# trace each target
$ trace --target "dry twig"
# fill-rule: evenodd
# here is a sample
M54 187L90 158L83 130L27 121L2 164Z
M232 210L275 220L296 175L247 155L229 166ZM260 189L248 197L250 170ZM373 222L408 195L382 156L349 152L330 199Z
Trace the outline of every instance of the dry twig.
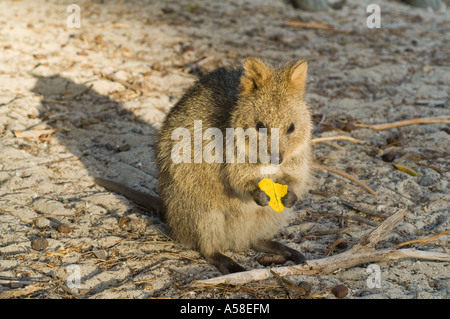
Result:
M311 167L322 170L326 170L335 173L344 177L350 180L361 187L368 191L371 195L376 196L376 193L371 188L352 176L344 172L334 168L332 168L325 166L319 164L313 163Z
M411 240L403 243L398 244L393 248L398 248L403 246L416 243L420 243L424 244L428 242L446 234L450 233L450 229L447 230L428 238L422 239Z
M450 116L443 116L445 117L431 118L417 118L389 123L383 124L370 125L366 124L354 124L355 126L364 128L368 128L378 130L384 130L402 126L405 126L419 124L450 124Z
M340 135L339 136L325 137L319 138L315 138L311 140L312 143L316 143L329 141L344 140L349 141L360 144L369 144L369 142L356 139L352 137Z
M325 257L327 257L331 255L335 247L341 244L345 244L349 242L350 241L340 240L342 239L339 239L335 240L335 242L327 249L327 253L326 253Z
M309 23L303 22L296 20L284 20L285 24L296 27L310 28L319 29L324 29L329 30L333 29L329 26L321 23Z
M253 281L262 280L273 276L271 271L276 272L279 276L300 275L329 274L339 269L347 269L361 264L375 262L395 260L406 258L413 258L429 260L445 261L450 262L450 257L448 254L435 252L422 251L414 249L402 249L390 248L378 250L374 248L376 244L392 231L403 220L406 209L402 209L387 219L372 231L360 239L358 243L349 250L343 253L319 259L306 261L303 265L288 266L270 269L259 269L243 272L235 273L210 279L194 281L192 285L244 284Z

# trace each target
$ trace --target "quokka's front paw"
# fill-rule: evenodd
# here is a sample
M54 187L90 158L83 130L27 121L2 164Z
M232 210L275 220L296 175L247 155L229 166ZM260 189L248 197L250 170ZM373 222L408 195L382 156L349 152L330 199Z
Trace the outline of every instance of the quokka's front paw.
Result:
M286 195L281 199L282 202L285 207L290 208L294 206L298 199L297 195L293 192L288 190Z
M256 203L261 206L266 206L269 204L270 198L263 190L259 189L253 193L253 198Z

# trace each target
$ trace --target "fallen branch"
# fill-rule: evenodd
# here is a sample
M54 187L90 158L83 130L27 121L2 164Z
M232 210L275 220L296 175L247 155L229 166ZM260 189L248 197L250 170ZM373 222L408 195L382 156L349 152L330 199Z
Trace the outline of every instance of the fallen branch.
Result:
M259 269L231 274L205 280L198 280L191 283L194 285L208 285L229 284L236 285L269 278L273 276L272 271L280 276L299 275L330 274L337 270L350 268L361 264L368 263L388 261L409 258L426 259L424 260L450 261L450 255L443 253L423 251L412 249L401 249L391 248L376 250L374 247L377 243L388 235L397 225L403 221L406 209L402 209L388 218L371 232L359 240L360 241L349 250L343 253L319 259L306 261L303 265L290 266L268 269Z
M322 170L326 170L335 173L344 177L350 180L359 186L363 188L368 191L371 195L376 196L376 193L371 188L352 176L344 172L334 168L332 168L325 166L319 164L313 163L311 167Z
M370 125L366 124L354 124L355 126L364 128L368 128L376 130L384 130L397 127L404 126L419 124L450 124L450 117L448 116L443 116L445 117L433 118L417 118L389 123L383 124Z

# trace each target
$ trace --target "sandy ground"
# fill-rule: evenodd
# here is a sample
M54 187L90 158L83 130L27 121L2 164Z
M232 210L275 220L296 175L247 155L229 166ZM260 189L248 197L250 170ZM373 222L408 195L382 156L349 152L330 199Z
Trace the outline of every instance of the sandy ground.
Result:
M93 184L93 176L106 176L145 191L158 189L154 160L155 134L165 115L198 76L219 66L242 63L246 56L259 56L274 64L301 58L309 61L308 99L316 121L314 137L348 135L371 143L363 145L343 141L316 145L314 150L316 162L343 170L363 181L378 193L374 196L347 180L328 172L316 170L312 190L296 207L296 218L276 236L278 240L300 250L310 259L323 258L337 238L346 242L332 251L343 252L374 227L348 218L353 215L364 216L340 204L342 200L390 215L402 207L408 207L407 219L377 247L388 247L413 239L430 237L450 228L449 213L450 132L447 124L415 125L381 131L352 128L352 123L383 123L419 117L449 116L450 58L450 24L447 8L434 12L411 8L394 1L381 1L381 29L368 29L366 7L372 1L348 1L344 7L317 13L297 12L281 1L234 0L221 2L193 1L76 1L81 9L81 29L67 28L67 6L75 1L22 1L0 2L0 294L15 291L20 298L147 298L151 297L216 298L289 298L285 289L272 279L236 287L192 288L192 280L215 277L220 273L193 251L184 249L170 239L163 223L150 212ZM450 298L450 267L448 262L403 260L380 263L381 287L369 288L367 264L323 276L292 276L291 281L309 281L316 297L335 298L328 289L341 282L351 290L347 298ZM249 250L229 254L247 268L263 268L256 260L263 255ZM424 244L411 246L423 250L449 253L449 234ZM378 156L387 150L396 153L395 162L412 168L421 175L415 176L398 170ZM296 27L283 22L291 20L327 25L329 29ZM38 237L46 238L48 246L41 250L32 249L32 241ZM316 233L345 227L354 229L341 235ZM67 288L68 282L74 283L78 273L81 284L73 289ZM403 136L397 144L388 144L396 134ZM366 216L374 224L382 220Z

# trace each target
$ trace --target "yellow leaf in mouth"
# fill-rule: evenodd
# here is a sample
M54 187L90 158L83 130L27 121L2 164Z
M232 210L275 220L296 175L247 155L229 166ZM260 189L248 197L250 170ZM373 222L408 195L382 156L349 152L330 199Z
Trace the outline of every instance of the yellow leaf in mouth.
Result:
M262 179L258 184L261 190L262 190L270 197L269 206L277 212L280 213L284 210L285 206L282 204L281 200L287 193L287 185L283 185L281 184L275 183L270 179Z

